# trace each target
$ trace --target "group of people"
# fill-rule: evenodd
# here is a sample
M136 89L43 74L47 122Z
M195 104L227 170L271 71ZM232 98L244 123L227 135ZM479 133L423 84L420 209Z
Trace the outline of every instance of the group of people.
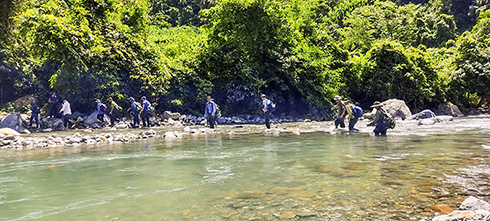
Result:
M133 119L132 127L135 128L139 127L140 123L140 116L143 123L143 127L151 127L150 118L152 111L151 103L143 95L141 105L132 97L129 98L130 104L130 108L127 110ZM70 104L66 99L64 99L60 109L59 100L55 92L53 92L48 101L49 107L49 113L48 117L52 118L61 116L63 120L63 125L66 130L71 124L70 120L72 117L72 112ZM107 113L110 119L110 123L111 127L114 126L115 122L119 116L122 109L112 98L108 98L108 105L104 104L100 99L96 99L95 101L97 109L97 118L104 126L105 122L104 117ZM35 124L35 128L40 128L39 117L41 111L39 105L35 101L31 103L31 116L29 126L31 127Z
M335 120L335 128L345 128L345 120L348 119L348 125L349 131L353 132L358 131L355 126L359 119L363 114L362 108L354 104L347 100L342 100L341 96L338 95L333 98L336 104L331 110L338 109L338 115ZM140 104L132 97L129 98L130 106L127 110L130 114L133 120L132 125L133 128L138 128L141 121L144 127L150 127L150 117L153 112L151 104L144 95ZM386 135L387 129L394 128L395 122L387 112L382 108L383 104L377 101L371 106L375 112L374 120L367 126L375 126L374 132L376 136ZM72 114L70 104L65 98L60 109L58 105L58 98L54 91L48 101L50 106L50 111L49 116L54 117L61 113L64 128L68 128ZM111 98L108 98L109 106L102 103L100 99L96 99L97 109L97 119L105 124L104 116L107 114L110 118L110 125L114 126L115 121L119 115L119 111L123 109ZM217 122L216 120L219 114L219 107L209 95L206 102L204 116L206 118L210 128L214 129ZM261 111L263 111L266 128L270 130L270 120L275 109L275 105L264 93L260 97L262 101ZM40 128L39 120L40 108L37 103L33 102L31 108L32 113L29 127L35 123L37 128Z
M348 119L349 121L348 127L350 132L358 131L355 126L359 119L363 114L362 108L357 105L353 104L349 101L343 101L341 96L338 95L334 97L336 104L331 110L338 109L338 115L335 120L335 128L345 128L345 119ZM385 136L388 129L393 129L395 126L395 122L392 118L386 111L383 107L383 104L378 101L376 101L371 107L375 113L373 121L366 126L375 126L374 132L376 136Z

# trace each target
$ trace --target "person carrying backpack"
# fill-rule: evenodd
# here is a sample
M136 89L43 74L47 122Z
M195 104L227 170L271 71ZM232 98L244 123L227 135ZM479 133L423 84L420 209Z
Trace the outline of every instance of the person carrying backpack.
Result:
M96 99L97 107L97 119L103 123L104 123L104 117L107 111L107 107L106 105L102 103L100 99Z
M272 117L272 113L275 109L275 104L270 100L266 98L268 97L264 94L261 95L262 103L263 107L262 110L264 113L264 118L267 129L270 129L270 118Z
M34 120L36 124L36 128L40 128L39 119L40 109L36 102L32 102L31 105L31 112L32 110L29 126L32 126L33 122Z
M108 99L110 107L109 108L109 112L108 114L111 120L111 127L115 126L114 125L115 120L117 117L119 113L119 112L122 108L114 101L112 97L108 97L110 98Z
M354 128L355 125L358 121L361 116L362 118L363 112L362 108L356 105L352 104L348 104L347 107L347 111L349 115L349 131L354 132L359 130Z
M134 128L138 128L139 126L140 120L139 118L138 105L134 98L132 97L129 98L129 99L131 103L131 107L126 111L129 112L130 112L132 117L133 117L133 123L132 127Z
M211 129L215 129L214 128L216 121L215 117L216 117L217 106L213 101L211 97L212 96L207 96L207 102L205 108L205 112L204 117L207 118L207 122L209 123Z
M376 101L371 107L376 109L376 113L373 121L366 126L375 126L375 128L373 132L375 133L375 136L386 136L386 133L387 129L393 129L395 126L395 122L386 112L382 107L384 105L378 101Z
M347 106L343 100L342 102L342 97L338 95L337 94L334 98L336 105L331 108L331 110L338 109L338 115L335 119L335 128L339 128L337 127L340 126L340 128L345 128L345 125L344 120L347 114Z
M141 118L142 118L143 126L144 127L150 127L150 116L149 109L151 105L149 101L146 98L146 96L144 96L140 99L142 99L142 108L140 112Z

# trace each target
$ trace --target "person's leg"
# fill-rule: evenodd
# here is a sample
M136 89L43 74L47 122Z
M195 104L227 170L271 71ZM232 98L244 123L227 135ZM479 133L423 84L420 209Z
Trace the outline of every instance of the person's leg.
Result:
M352 131L356 131L356 129L354 127L357 122L358 122L358 118L352 118L351 120L350 118L349 125L349 130Z
M271 114L270 112L266 112L265 115L265 122L267 129L270 129L270 122Z
M210 126L211 129L214 129L215 124L215 120L214 117L209 116L208 118L208 122Z
M134 123L135 127L139 127L140 122L140 118L139 114L135 114L134 119Z
M344 118L339 118L340 124L340 128L345 128Z
M33 123L34 119L34 115L36 114L31 114L31 117L29 123L29 127L31 127Z
M378 123L375 128L374 131L375 135L378 136L382 135L386 135L386 129L387 129L384 124L380 123Z
M34 117L35 122L36 124L36 128L40 128L39 119L39 114L35 114Z

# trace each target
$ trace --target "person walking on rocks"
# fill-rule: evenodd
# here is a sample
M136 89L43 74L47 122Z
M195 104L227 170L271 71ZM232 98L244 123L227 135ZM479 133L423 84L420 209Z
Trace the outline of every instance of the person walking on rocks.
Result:
M345 126L344 119L347 114L347 109L346 104L342 101L342 97L338 95L334 97L334 99L336 103L336 105L331 108L331 110L338 109L338 115L335 120L335 128L338 128L339 125L341 128L345 128Z
M262 104L262 110L264 114L264 119L267 129L270 129L270 120L272 116L273 109L275 105L273 104L271 100L269 100L265 94L261 94Z
M104 122L104 117L107 110L107 106L106 105L102 103L100 99L96 99L97 107L97 119L102 122L103 125L105 121Z
M371 107L375 109L376 113L374 118L372 122L367 125L368 126L375 126L375 128L373 132L375 133L375 136L386 136L387 129L392 129L395 127L395 123L393 119L388 115L386 111L382 108L383 104L378 101L376 101Z
M150 127L150 116L149 109L151 104L150 103L146 98L146 96L144 96L140 99L142 99L142 108L140 112L141 118L143 119L141 119L143 123L143 127Z
M33 123L34 120L36 124L36 128L40 128L39 119L40 109L37 103L35 101L31 103L31 112L32 110L29 126L31 127Z
M118 110L119 112L122 108L114 101L112 97L111 97L108 99L109 103L109 114L108 114L111 120L111 127L115 126L114 125L115 120L118 114Z
M138 128L139 126L140 120L139 118L138 105L133 97L130 97L129 99L131 103L131 106L127 111L131 113L131 115L133 118L133 123L132 127L134 128Z
M48 101L49 102L50 110L50 117L55 117L57 115L58 105L58 99L55 92L53 92Z
M211 129L214 129L215 124L216 120L215 118L216 114L216 109L217 111L216 105L211 97L212 96L207 96L207 103L205 107L205 112L204 117L207 118L207 122L209 123Z
M70 103L65 99L64 101L63 99L63 104L61 110L58 112L61 113L63 117L64 127L65 129L69 129L68 128L70 121L69 121L71 117L72 112L71 111Z

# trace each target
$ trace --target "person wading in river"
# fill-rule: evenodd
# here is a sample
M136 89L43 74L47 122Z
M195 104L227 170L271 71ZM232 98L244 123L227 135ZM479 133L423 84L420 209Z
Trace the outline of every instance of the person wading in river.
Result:
M336 103L336 105L331 108L331 110L338 109L338 115L335 120L335 128L338 128L339 125L341 128L345 128L345 126L344 119L347 114L347 110L346 105L342 100L342 97L338 95L334 97L334 99Z
M267 129L270 129L270 120L272 116L273 109L275 108L275 104L270 100L269 100L265 94L263 94L260 96L262 100L262 106L263 104L262 110L264 114L265 126L266 124Z
M393 119L388 115L386 111L382 108L383 104L378 101L376 101L371 107L375 109L376 113L373 121L366 126L375 126L375 128L373 132L375 133L375 136L386 136L386 133L387 129L392 129L395 127L395 123Z
M217 111L216 105L211 97L212 96L207 96L207 103L205 107L205 112L204 117L207 118L207 122L209 123L211 129L214 129L215 124L216 120L215 118L216 114L216 109Z

